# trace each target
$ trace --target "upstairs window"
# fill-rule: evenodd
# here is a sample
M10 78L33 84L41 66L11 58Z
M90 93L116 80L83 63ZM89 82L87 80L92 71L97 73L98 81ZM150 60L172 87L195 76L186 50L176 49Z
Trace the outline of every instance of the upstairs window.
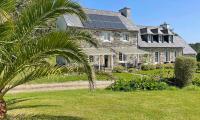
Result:
M167 42L169 42L169 36L167 35L164 36L164 41Z
M122 37L122 41L129 41L129 34L127 33L123 33Z
M155 62L158 63L159 63L160 57L160 56L159 52L155 52Z
M169 38L169 40L172 44L173 42L173 35L170 35Z
M111 33L109 32L103 32L102 34L102 38L104 42L111 42Z
M157 35L155 35L154 34L153 39L155 42L159 42L159 36Z
M158 35L159 37L159 43L163 43L163 36L162 35Z

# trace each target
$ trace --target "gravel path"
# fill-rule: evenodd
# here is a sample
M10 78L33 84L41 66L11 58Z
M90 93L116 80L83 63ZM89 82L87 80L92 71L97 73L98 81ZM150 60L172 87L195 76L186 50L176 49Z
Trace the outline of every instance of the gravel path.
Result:
M21 85L9 91L9 93L14 93L29 92L33 92L48 91L65 90L81 89L85 89L89 88L89 85L88 81L76 81L74 82L69 82L61 83L45 84L41 84L25 85ZM96 81L95 84L95 88L105 88L112 84L114 82L112 81Z

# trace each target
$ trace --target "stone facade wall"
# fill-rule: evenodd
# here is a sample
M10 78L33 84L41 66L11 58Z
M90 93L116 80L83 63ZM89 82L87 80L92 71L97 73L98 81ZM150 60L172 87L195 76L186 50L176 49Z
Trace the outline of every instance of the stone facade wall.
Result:
M183 48L140 48L142 49L150 52L151 53L150 57L150 61L151 63L155 63L155 52L159 52L160 58L159 64L160 63L164 63L165 61L165 51L169 51L170 53L170 61L173 62L175 61L175 50L176 52L176 57L184 55L183 54Z
M90 30L94 36L94 38L96 38L98 40L99 46L100 47L104 48L119 47L133 46L137 47L138 32L137 34L137 32L117 31L112 31L96 30ZM112 37L111 38L111 42L104 42L102 39L102 32L110 32ZM121 40L123 32L124 33L128 33L129 35L129 41L125 42L127 41L123 41ZM86 44L82 44L82 47L89 48L87 47L92 47L90 45Z
M99 47L102 48L106 48L110 49L114 47L136 47L137 49L137 42L138 36L138 32L116 31L112 31L96 30L90 30L94 36L94 38L96 38L99 44ZM113 65L115 66L119 65L119 53L115 53L113 56L109 56L109 65L110 63L111 57L113 57ZM109 42L104 42L102 39L102 32L107 32L111 33L111 41ZM134 64L137 59L137 55L127 55L127 63L129 63ZM125 33L129 35L129 41L122 41L123 33ZM97 65L99 64L99 56L94 56L94 62L92 62L92 64ZM92 47L91 45L84 43L82 43L82 47L87 48ZM101 64L105 64L103 63L105 62L103 56L100 56L100 60Z

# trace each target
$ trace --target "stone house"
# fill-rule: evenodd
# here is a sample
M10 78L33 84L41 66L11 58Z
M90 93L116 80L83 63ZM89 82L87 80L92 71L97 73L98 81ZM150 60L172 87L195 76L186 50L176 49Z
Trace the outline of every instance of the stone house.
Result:
M153 64L162 63L167 63L174 62L176 57L181 55L194 56L196 55L196 52L177 34L170 29L168 24L164 24L159 26L142 26L134 24L131 18L131 9L125 7L117 12L100 10L90 9L84 9L88 17L87 21L82 22L77 16L68 14L62 16L58 18L57 23L57 28L61 30L65 30L70 27L89 30L99 42L99 47L97 48L91 46L87 44L82 44L82 48L88 56L89 60L94 66L95 68L99 69L113 69L114 66L122 65L128 67L132 67L140 65L142 63L155 63ZM57 57L57 62L60 64L65 63L65 60L61 57Z

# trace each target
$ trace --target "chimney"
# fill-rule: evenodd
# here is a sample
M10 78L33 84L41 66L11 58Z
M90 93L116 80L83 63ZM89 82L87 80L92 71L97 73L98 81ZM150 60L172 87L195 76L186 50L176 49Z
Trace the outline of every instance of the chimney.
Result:
M159 26L163 27L163 29L170 29L170 25L165 22Z
M127 18L131 18L131 9L126 7L124 7L124 8L119 10L119 11L121 14L122 15L126 17Z

